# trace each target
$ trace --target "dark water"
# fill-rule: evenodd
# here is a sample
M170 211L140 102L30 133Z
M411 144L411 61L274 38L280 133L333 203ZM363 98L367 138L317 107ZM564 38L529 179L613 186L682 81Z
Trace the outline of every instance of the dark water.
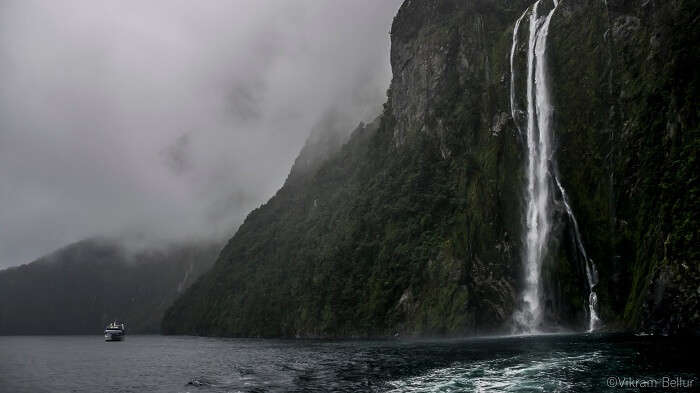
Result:
M698 391L698 340L618 335L561 335L472 339L441 341L307 341L148 336L128 336L125 342L105 343L101 335L79 336L0 337L0 392L310 392L319 391L364 392L509 392L613 392ZM674 382L687 387L671 387Z

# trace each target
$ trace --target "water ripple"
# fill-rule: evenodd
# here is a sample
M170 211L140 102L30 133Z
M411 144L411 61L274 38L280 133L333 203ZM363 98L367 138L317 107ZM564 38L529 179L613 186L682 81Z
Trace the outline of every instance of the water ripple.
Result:
M602 362L604 358L601 351L594 351L575 355L563 353L556 353L551 356L539 359L531 359L521 356L467 363L456 363L449 367L436 369L422 375L402 380L388 382L392 388L387 392L396 393L461 392L465 391L484 392L569 392L580 391L583 386L577 385L575 390L571 374L584 373L592 367Z

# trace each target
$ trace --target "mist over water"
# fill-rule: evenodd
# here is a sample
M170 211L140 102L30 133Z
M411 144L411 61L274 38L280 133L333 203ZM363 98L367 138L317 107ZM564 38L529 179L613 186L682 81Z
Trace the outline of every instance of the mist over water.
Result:
M280 187L312 127L329 111L340 111L357 122L373 118L381 108L391 76L389 64L389 28L400 1L358 1L338 3L307 1L259 1L193 2L188 1L120 2L11 0L0 3L0 149L0 268L27 262L74 241L95 235L119 237L135 244L230 237L247 213L271 196Z

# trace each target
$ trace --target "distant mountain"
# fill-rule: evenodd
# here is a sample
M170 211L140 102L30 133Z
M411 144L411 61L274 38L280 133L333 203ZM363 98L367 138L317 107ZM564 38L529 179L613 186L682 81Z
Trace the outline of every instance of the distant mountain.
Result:
M127 323L128 332L157 332L163 313L175 297L213 264L219 250L218 244L187 244L134 252L127 250L114 241L103 239L90 239L73 244L28 264L0 271L0 334L99 334L108 322L116 319Z

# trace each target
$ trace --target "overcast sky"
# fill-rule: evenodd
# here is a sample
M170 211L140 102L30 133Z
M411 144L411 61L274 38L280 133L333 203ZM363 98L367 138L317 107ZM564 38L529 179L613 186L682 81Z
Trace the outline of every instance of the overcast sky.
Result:
M25 263L67 244L91 236L124 236L149 242L230 236L250 210L268 199L280 187L314 123L330 110L342 110L359 122L377 115L390 80L388 31L401 0L168 1L124 1L64 0L60 1L0 0L0 268Z

